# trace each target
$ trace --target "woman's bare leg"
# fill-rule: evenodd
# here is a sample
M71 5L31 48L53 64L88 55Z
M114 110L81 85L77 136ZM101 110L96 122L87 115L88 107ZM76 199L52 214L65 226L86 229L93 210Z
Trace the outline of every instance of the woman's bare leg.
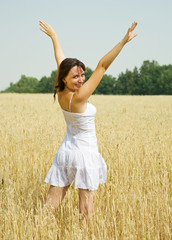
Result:
M84 220L85 217L87 224L89 224L90 219L94 212L94 203L96 191L97 190L91 191L87 189L79 189L79 212L80 212L82 216L81 221Z
M38 223L43 221L49 212L50 213L54 213L54 212L58 207L62 201L64 197L65 196L67 191L70 186L70 185L63 187L58 187L50 185L50 187L48 191L47 196L44 203L43 208L39 210L38 214L35 217L35 223L38 224Z
M47 198L45 200L44 207L48 208L50 207L54 209L54 210L59 206L63 199L66 194L67 191L70 186L70 185L63 187L58 187L50 185L49 192L48 190Z

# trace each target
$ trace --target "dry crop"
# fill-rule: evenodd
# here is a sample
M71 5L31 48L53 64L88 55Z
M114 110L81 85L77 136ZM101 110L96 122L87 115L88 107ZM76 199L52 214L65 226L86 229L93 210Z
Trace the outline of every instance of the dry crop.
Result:
M24 240L37 239L44 240L67 239L78 240L82 239L103 240L120 239L129 240L144 239L149 240L170 239L171 222L170 215L171 198L172 142L172 96L114 96L94 95L88 100L98 108L95 121L99 150L107 163L108 171L106 184L100 185L96 197L95 211L89 231L85 225L81 228L78 221L78 191L71 185L61 205L54 215L48 213L42 221L35 223L35 216L41 209L41 205L50 186L43 181L54 159L56 153L65 135L65 122L58 103L53 104L53 94L0 94L0 160L1 164L0 173L0 201L1 207L0 238L4 240Z

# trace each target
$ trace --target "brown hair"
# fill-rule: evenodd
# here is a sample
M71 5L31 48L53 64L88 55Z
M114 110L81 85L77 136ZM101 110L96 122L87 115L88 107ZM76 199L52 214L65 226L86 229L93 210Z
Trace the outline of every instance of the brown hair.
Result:
M85 66L82 62L75 58L65 58L61 63L59 68L58 71L57 76L55 80L54 89L54 102L56 98L56 95L57 91L63 91L65 87L65 82L64 84L63 79L67 76L69 72L72 67L76 66L81 67L85 72Z

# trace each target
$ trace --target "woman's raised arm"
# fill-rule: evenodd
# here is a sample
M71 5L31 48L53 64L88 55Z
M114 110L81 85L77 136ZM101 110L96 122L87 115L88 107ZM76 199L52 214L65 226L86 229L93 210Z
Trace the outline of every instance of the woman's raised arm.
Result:
M109 52L100 60L99 65L100 65L104 68L105 72L118 55L126 43L130 41L136 36L137 36L137 33L136 33L132 35L132 31L134 30L137 25L137 22L133 22L131 27L128 30L124 38Z
M65 58L64 54L60 45L58 37L56 33L52 27L47 23L43 21L40 21L40 26L43 27L39 29L46 34L52 39L54 50L55 57L57 64L58 68L59 68L60 64Z
M77 98L79 101L83 101L85 102L95 90L100 82L105 72L115 59L121 51L125 44L130 41L136 36L137 36L137 33L133 34L132 33L132 32L135 28L137 26L137 22L133 22L132 26L129 28L124 38L110 51L103 57L102 57L97 66L95 70L91 76L80 88L77 92Z

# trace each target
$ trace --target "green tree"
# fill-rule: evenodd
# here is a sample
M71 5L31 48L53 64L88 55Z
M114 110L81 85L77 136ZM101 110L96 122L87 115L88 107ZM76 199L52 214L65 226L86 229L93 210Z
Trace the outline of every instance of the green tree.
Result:
M85 75L86 81L89 79L93 72L93 70L91 70L91 69L87 67L85 71Z
M160 74L160 68L158 62L153 60L152 62L151 62L147 60L145 61L144 61L140 69L140 74L139 85L140 93L143 94L151 95L152 94L157 94L158 90L157 80Z
M151 63L149 60L145 60L139 70L136 66L133 71L126 70L125 74L123 72L119 74L118 78L114 78L113 76L105 74L104 75L98 86L95 90L93 94L132 94L130 95L137 94L147 95L160 94L172 94L172 65L166 65L160 66L154 59ZM39 80L33 77L27 77L22 74L20 80L14 84L11 81L9 88L1 92L7 92L30 93L53 93L54 85L57 75L57 71L52 71L49 77L44 76ZM87 67L85 73L86 81L89 79L93 72L90 68Z
M104 94L108 95L109 94L113 94L113 91L115 82L115 78L110 75L104 74L104 75L98 86L94 92L94 94Z
M15 84L11 83L10 82L10 87L5 90L4 92L9 92L26 93L34 93L38 90L36 90L39 83L38 79L37 79L33 77L26 77L25 75L21 75L21 76L20 80L16 83Z

